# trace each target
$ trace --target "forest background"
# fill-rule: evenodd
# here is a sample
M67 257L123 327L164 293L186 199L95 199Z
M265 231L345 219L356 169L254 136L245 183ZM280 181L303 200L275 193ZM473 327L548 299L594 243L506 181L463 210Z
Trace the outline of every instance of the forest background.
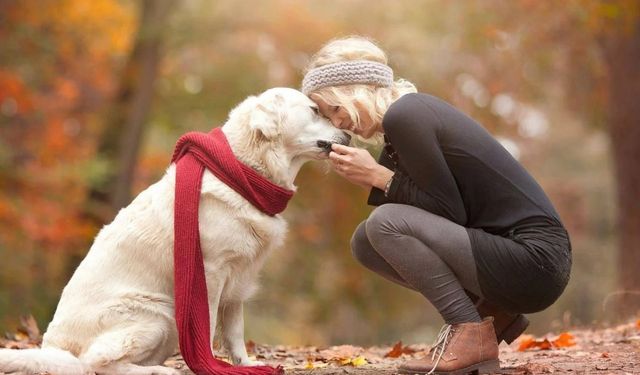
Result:
M305 1L159 0L127 1L105 0L6 0L0 1L0 331L14 331L20 314L32 313L44 328L52 316L61 291L90 246L97 231L137 194L163 175L177 137L189 130L205 131L224 122L228 111L245 97L275 86L299 87L304 66L311 54L332 38L354 34L372 37L387 51L396 75L414 82L420 91L442 97L482 123L534 176L553 200L572 238L574 262L572 277L564 295L550 309L530 316L532 334L581 326L606 325L637 316L640 306L640 152L640 6L638 1L498 1L392 0ZM318 345L347 343L365 345L403 340L408 343L429 340L442 322L433 308L418 294L393 285L361 267L351 256L348 243L353 229L373 208L366 206L367 192L342 180L324 163L308 163L297 178L298 191L284 214L291 226L285 246L272 255L263 272L262 288L246 309L247 337L257 342Z

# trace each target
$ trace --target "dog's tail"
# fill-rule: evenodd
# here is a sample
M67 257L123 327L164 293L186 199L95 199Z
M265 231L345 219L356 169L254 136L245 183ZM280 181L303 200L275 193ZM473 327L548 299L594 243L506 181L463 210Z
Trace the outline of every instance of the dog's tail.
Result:
M0 372L10 373L14 372L29 373L39 373L46 372L55 375L81 375L92 374L90 368L69 352L61 349L48 347L40 349L24 349L20 350L10 349L0 349Z

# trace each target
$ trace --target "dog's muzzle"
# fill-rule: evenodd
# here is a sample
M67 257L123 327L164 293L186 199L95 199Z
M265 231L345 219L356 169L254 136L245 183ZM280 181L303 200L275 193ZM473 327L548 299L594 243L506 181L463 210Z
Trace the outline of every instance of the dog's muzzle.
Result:
M350 135L344 132L343 132L341 136L336 139L331 141L321 140L317 141L317 146L322 149L327 153L331 152L332 148L332 144L335 143L341 144L346 146L350 144L351 137Z

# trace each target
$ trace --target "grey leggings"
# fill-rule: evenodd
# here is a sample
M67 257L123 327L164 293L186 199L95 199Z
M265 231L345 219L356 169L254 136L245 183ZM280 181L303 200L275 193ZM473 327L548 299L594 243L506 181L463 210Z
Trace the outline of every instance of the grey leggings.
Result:
M477 276L476 268L468 235L465 228L448 220L413 206L398 204L385 204L376 208L367 219L358 226L353 235L351 245L354 257L367 268L396 283L419 292L429 300L441 314L446 323L451 324L482 321L465 289L482 298Z

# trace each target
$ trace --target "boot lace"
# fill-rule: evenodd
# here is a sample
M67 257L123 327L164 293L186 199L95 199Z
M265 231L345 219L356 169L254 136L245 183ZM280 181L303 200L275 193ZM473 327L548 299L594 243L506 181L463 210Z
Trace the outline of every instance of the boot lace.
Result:
M432 374L435 370L445 351L449 338L449 337L453 330L452 325L446 324L441 328L439 333L436 339L432 345L430 350L431 354L431 359L434 364L431 370L426 374Z

